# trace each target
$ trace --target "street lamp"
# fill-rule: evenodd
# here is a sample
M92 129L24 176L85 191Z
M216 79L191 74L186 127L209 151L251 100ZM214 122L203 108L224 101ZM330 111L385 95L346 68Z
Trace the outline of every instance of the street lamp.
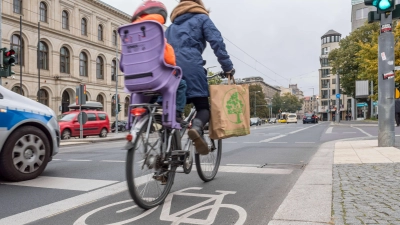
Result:
M262 92L260 91L254 91L255 95L255 108L254 115L256 118L256 105L257 107L256 102L256 93Z

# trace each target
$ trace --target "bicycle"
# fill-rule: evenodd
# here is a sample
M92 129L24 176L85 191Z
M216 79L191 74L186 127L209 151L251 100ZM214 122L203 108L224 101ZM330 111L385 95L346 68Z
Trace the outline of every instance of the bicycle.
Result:
M199 176L203 181L208 182L214 179L218 171L221 158L222 146L222 140L213 140L208 137L208 126L204 126L204 137L208 144L209 148L209 155L202 155L195 153L192 141L188 138L183 147L181 141L190 125L190 123L195 116L196 112L195 106L192 108L190 113L181 125L182 129L180 130L164 127L162 123L162 115L158 110L163 106L148 103L150 104L131 104L131 113L135 116L129 133L127 137L128 142L125 148L128 150L126 164L126 174L129 193L137 205L144 209L150 209L163 203L169 193L174 181L176 169L182 165L184 174L189 174L193 166L193 154L195 161L196 169ZM228 75L222 72L206 78L210 79L218 76L224 79ZM149 192L154 190L154 194Z

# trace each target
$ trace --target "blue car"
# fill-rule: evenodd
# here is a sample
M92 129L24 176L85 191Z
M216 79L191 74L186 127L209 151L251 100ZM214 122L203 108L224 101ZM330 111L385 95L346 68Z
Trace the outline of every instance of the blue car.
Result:
M0 86L0 177L6 180L13 181L22 181L36 178L42 173L53 156L58 153L60 142L60 131L55 112L48 107L42 104L20 95Z

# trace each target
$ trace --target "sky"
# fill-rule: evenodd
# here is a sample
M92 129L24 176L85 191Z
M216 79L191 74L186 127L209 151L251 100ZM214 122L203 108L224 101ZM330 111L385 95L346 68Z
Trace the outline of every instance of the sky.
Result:
M345 0L232 0L202 0L206 7L211 10L210 17L222 34L229 54L236 70L235 78L241 78L255 76L261 76L265 82L271 85L288 87L289 83L296 84L303 91L305 96L317 95L319 87L318 77L318 70L320 66L319 58L321 53L321 38L328 30L332 29L342 34L342 38L350 34L351 28L351 0ZM140 4L142 0L101 0L104 2L128 14L132 14ZM212 67L210 71L217 72L222 70L209 44L202 57L207 61L206 67ZM160 0L166 5L169 14L177 5L179 0ZM172 23L168 20L166 26Z

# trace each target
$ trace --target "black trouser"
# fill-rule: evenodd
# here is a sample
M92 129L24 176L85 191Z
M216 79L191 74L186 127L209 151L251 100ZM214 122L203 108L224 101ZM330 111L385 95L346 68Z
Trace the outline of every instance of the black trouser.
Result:
M210 109L208 97L193 97L195 98L191 98L187 99L187 104L193 103L192 104L195 106L196 110L196 114L195 118L200 119L204 125L209 122L210 116Z
M395 118L397 127L398 126L400 125L400 113L399 112L395 112Z

